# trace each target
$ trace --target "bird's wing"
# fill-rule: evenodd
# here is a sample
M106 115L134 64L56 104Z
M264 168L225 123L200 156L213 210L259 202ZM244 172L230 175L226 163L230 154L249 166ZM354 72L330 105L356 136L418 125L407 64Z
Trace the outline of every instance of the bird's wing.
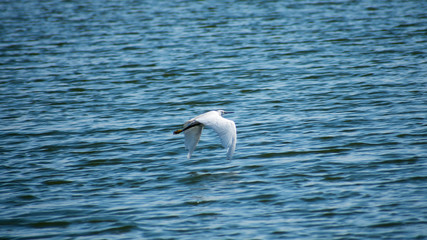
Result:
M198 143L203 129L203 125L201 124L190 128L184 131L185 139L185 146L187 150L188 148L188 153L187 158L190 159L192 154L196 147ZM184 126L185 127L192 123L190 119Z
M227 149L227 159L231 159L234 153L236 145L237 136L235 123L232 121L224 118L218 115L211 114L197 119L197 121L201 123L207 127L211 128L217 133L221 140L223 147Z

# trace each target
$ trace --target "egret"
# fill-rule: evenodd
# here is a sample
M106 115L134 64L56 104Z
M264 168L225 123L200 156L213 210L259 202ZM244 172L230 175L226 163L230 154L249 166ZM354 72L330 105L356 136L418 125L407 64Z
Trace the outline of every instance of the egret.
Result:
M233 113L231 112L226 112L223 110L218 110L214 111L210 111L193 118L184 123L183 129L180 129L173 132L174 134L178 134L184 131L185 139L185 146L188 151L187 159L190 159L192 154L196 147L199 141L202 131L204 127L212 128L218 135L221 140L222 146L227 149L227 159L231 160L235 150L236 144L236 140L237 136L235 123L231 120L226 119L221 116L227 113Z

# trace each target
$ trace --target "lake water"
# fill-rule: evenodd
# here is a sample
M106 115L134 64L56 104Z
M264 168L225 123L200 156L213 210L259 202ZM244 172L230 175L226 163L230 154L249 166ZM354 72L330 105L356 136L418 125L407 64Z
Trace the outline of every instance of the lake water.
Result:
M240 1L236 0L216 1L136 1L5 0L0 5L0 239L388 239L427 239L427 2L414 0L372 1ZM171 134L188 119L212 109L235 111L226 117L236 122L238 135L235 157L229 161L214 132L206 128L191 160L187 159L182 135Z

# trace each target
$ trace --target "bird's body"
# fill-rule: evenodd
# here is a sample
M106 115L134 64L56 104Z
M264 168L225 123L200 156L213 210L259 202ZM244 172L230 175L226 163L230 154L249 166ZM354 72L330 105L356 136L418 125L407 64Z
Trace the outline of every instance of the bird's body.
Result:
M227 112L220 110L215 111L211 111L207 112L189 120L184 124L184 128L173 132L177 134L184 132L185 138L185 146L188 151L187 157L190 158L198 143L203 129L205 127L211 128L217 133L221 140L222 145L227 149L227 159L231 159L234 153L236 145L237 134L236 133L236 127L234 122L230 120L223 118L222 115Z

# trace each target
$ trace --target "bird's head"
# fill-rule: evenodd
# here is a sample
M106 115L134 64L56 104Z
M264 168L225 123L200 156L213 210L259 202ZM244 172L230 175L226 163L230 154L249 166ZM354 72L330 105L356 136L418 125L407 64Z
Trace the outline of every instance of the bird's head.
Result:
M234 112L230 112L222 110L217 110L217 111L220 115L221 116L225 114L232 113Z

